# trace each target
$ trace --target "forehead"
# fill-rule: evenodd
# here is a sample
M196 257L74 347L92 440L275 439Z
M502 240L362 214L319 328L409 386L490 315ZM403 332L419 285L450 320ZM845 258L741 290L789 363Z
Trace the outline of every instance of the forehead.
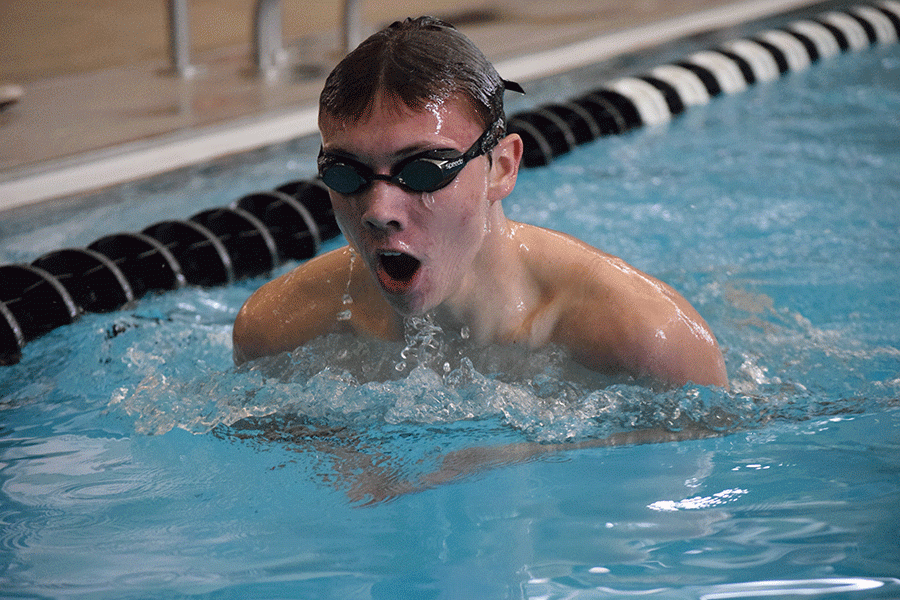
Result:
M407 146L411 147L450 146L465 149L481 134L483 127L478 116L467 99L458 96L428 101L419 109L409 107L398 98L385 94L378 94L365 113L357 119L338 119L324 112L319 113L319 125L324 147L377 154L379 150L389 154Z

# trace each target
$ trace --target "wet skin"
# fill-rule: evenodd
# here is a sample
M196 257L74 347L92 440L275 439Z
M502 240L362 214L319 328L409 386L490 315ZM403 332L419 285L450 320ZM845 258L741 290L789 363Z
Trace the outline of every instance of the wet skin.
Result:
M235 323L234 348L236 362L293 349L311 339L332 332L349 332L386 339L400 339L404 317L432 313L441 327L468 327L475 344L520 344L534 349L552 342L567 347L575 359L596 370L646 376L677 385L687 382L727 386L724 363L713 334L688 302L668 286L618 259L565 234L507 220L501 202L514 188L523 144L516 134L503 138L489 156L479 156L469 162L449 185L430 194L412 191L380 179L359 193L346 195L330 192L335 214L349 245L316 258L260 288L243 307ZM397 162L423 151L451 149L462 155L485 130L466 101L453 97L416 112L379 96L369 112L356 122L340 122L320 114L324 152L350 158L386 176Z

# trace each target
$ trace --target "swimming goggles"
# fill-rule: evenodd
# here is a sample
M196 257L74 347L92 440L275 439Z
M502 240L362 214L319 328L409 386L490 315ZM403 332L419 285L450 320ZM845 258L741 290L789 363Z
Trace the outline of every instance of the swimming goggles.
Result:
M496 146L500 134L503 130L503 121L502 117L489 126L485 131L466 152L460 155L454 150L432 150L416 154L402 160L394 165L391 170L391 175L376 174L370 167L353 159L338 155L326 154L322 148L317 159L319 176L329 188L340 194L347 195L359 193L366 189L376 180L387 181L414 192L434 192L448 185L469 161L492 150Z

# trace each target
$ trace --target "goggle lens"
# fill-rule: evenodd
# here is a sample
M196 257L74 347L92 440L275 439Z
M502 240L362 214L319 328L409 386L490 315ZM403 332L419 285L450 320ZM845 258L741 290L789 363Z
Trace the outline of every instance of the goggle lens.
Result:
M329 166L321 172L321 177L324 183L330 188L338 193L347 195L355 193L368 185L369 181L361 175L357 168L349 164L337 162Z
M406 165L401 169L396 178L405 186L413 191L426 192L432 192L443 187L448 184L459 170L454 170L450 176L436 163L425 159L419 159L411 162Z

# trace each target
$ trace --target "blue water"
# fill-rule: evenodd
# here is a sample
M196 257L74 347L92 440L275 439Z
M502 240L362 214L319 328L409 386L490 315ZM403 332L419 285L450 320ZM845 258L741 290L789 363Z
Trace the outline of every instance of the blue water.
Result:
M425 322L410 328L408 343L387 344L329 337L304 350L237 369L230 364L230 328L237 309L262 279L214 289L189 289L144 299L133 309L85 317L26 346L21 364L0 371L0 598L625 598L897 598L900 590L900 299L900 47L843 56L687 113L667 126L595 142L542 169L524 172L506 207L509 217L564 230L621 257L679 289L709 322L725 352L732 392L694 387L666 391L591 375L573 366L552 348L526 357L500 349L472 352L460 332L436 331ZM161 184L135 184L81 203L78 211L59 211L28 227L5 226L0 255L10 263L172 216L173 197L184 206L181 217L311 172L314 142L306 141L241 162L189 171ZM594 441L648 429L687 435L693 422L717 429L718 437L604 447Z

